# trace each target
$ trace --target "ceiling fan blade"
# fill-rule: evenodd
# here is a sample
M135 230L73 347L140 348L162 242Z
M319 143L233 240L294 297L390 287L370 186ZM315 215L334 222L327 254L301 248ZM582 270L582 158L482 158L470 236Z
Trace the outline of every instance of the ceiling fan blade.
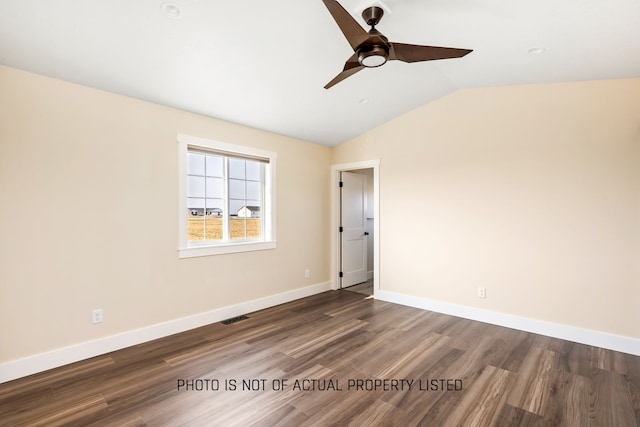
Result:
M324 86L325 89L328 89L338 83L356 73L364 68L358 61L356 53L354 54L346 62L342 72L337 75L337 76Z
M391 47L389 55L389 60L398 60L411 63L412 62L416 62L463 57L473 51L468 49L463 49L443 47L426 46L400 43L391 43Z
M335 0L322 0L343 33L349 43L354 50L370 37L368 34L346 10Z

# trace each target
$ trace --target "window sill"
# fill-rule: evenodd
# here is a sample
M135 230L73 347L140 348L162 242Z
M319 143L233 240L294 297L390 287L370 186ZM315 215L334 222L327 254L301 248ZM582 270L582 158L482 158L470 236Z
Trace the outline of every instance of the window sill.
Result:
M253 242L233 243L198 247L178 248L178 256L180 259L185 258L189 258L207 256L254 251L273 249L276 248L276 241L269 241L265 242Z

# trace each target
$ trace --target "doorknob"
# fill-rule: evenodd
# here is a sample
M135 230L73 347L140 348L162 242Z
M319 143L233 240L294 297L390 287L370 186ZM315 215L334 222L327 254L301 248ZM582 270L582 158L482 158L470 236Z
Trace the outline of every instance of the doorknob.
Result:
M364 232L364 235L367 236L370 234L368 232Z

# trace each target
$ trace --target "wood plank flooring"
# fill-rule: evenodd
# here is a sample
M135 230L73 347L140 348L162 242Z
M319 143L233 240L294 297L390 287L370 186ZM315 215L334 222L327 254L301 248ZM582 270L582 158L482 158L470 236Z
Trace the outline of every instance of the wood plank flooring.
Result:
M344 426L575 426L640 427L640 357L374 300L356 290L331 291L251 314L248 319L230 325L214 324L0 385L0 426Z
M355 292L368 295L373 295L373 279L370 279L365 282L358 284L345 288L343 289L351 292Z

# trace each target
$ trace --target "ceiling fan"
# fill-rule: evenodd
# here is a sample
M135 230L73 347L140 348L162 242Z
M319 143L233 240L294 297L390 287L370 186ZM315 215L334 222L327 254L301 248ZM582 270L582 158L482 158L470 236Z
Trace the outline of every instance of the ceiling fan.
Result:
M468 49L463 49L417 45L391 42L374 27L380 22L384 12L379 6L372 6L363 10L362 17L371 28L368 32L360 26L346 10L335 0L323 0L324 3L353 49L355 53L346 61L343 71L323 87L327 89L365 68L372 68L382 66L389 60L399 60L405 62L417 62L462 57L473 51Z

